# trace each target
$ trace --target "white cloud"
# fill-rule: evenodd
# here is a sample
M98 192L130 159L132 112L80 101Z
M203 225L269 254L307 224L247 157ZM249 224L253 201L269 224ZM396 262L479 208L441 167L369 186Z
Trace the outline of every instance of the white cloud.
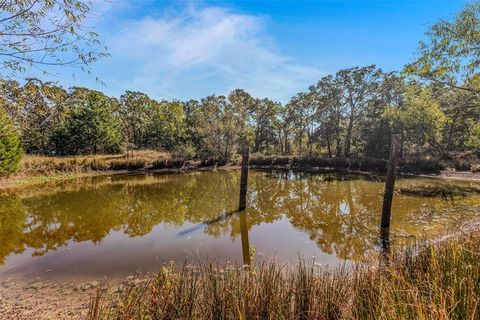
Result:
M252 15L236 13L224 8L217 7L197 8L190 7L175 15L158 18L148 17L133 21L127 21L124 28L114 37L115 41L111 49L112 55L127 65L124 71L130 74L121 82L130 89L144 91L156 97L177 98L198 98L211 94L225 94L236 88L242 88L259 97L268 97L285 102L298 91L304 89L321 76L319 70L300 65L292 59L277 52L272 40L266 33L264 18Z

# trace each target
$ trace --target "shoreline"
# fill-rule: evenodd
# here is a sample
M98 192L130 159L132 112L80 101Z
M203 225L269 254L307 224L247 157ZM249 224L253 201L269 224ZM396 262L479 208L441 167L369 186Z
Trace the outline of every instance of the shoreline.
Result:
M86 319L93 298L101 290L108 290L108 295L117 295L122 292L123 288L140 283L147 275L141 276L128 276L117 281L87 280L78 279L59 283L53 281L38 279L24 281L12 278L1 279L0 284L0 315L5 319ZM0 179L0 193L6 193L23 188L45 184L50 182L65 181L91 177L152 174L174 174L218 170L240 170L240 165L230 164L220 167L192 165L175 168L136 170L116 170L94 171L41 176L23 177L10 181L11 185L4 185ZM296 172L354 174L382 177L382 175L374 172L366 171L342 170L331 168L312 166L267 166L251 165L251 169L264 171L275 170L292 171ZM465 226L456 232L448 232L428 240L436 245L440 246L449 241L454 241L467 234L478 232L480 224L480 217L465 222ZM468 173L461 173L445 171L439 175L425 174L399 174L400 177L423 178L433 178L441 180L458 180L480 182L480 174Z
M241 166L237 164L229 164L217 167L211 166L201 166L197 164L183 167L155 169L113 170L93 170L85 172L60 172L52 174L27 175L20 173L7 177L0 177L0 192L40 185L52 182L63 181L93 177L126 175L153 174L172 174L220 170L240 170ZM351 174L383 177L384 174L373 171L366 171L341 169L330 167L306 166L270 165L272 166L250 165L250 169L265 171L269 170L286 171L313 173L328 173ZM450 170L443 170L440 174L418 173L398 173L398 177L423 178L427 178L443 180L452 180L461 181L480 182L480 172L476 173L470 172L458 172Z

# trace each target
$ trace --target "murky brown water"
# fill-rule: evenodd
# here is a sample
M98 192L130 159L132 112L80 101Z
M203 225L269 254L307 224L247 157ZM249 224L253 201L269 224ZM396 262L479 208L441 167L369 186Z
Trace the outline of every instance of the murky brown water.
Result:
M103 177L33 187L0 197L0 277L20 279L40 278L50 280L120 278L139 270L156 271L162 263L172 261L183 263L211 257L221 261L235 261L240 263L249 257L249 251L258 261L273 256L281 263L297 260L299 256L309 258L314 256L317 263L334 265L346 260L362 260L377 249L383 183L356 176L335 176L332 182L329 175L320 175L251 171L249 183L249 209L243 214L234 213L238 199L239 172L218 171L183 174ZM404 196L396 194L393 206L392 234L394 241L435 236L447 231L458 229L465 221L480 216L480 195L450 200ZM444 181L424 179L400 179L396 185L448 183Z

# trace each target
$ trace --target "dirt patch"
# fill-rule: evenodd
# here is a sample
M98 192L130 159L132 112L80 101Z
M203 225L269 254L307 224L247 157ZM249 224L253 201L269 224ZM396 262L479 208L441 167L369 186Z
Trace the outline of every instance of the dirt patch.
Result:
M15 282L12 280L5 280L0 285L0 318L4 320L24 320L34 319L38 320L51 319L85 319L88 312L91 297L95 294L98 283L86 283L78 285L71 283L65 283L61 284L35 281L23 284Z

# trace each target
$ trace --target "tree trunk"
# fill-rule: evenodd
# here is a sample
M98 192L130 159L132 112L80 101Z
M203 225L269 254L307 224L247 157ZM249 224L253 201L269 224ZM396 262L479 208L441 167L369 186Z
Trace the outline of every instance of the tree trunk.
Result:
M327 134L327 140L326 138L327 142L328 156L330 158L332 158L332 154L331 145L330 138Z
M348 158L350 157L351 139L353 127L353 121L354 119L353 114L352 114L349 119L349 124L347 129L347 133L345 143L345 152L344 154L346 158Z

